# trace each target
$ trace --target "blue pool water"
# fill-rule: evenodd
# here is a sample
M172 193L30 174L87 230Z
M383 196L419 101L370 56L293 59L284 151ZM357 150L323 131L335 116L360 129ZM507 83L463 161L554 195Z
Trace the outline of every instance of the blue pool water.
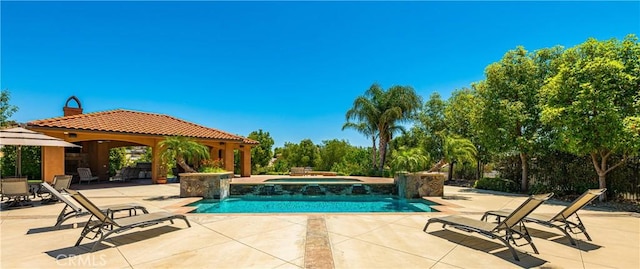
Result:
M314 183L318 183L329 182L327 183L344 182L352 183L357 182L362 182L361 180L348 178L279 178L275 179L269 179L264 181L267 182L281 182L302 183L307 183L309 182Z
M344 212L438 212L429 206L436 204L426 200L402 200L386 197L356 197L340 198L312 197L283 199L273 198L262 198L242 197L240 198L227 198L221 202L217 200L203 200L189 205L198 207L191 213L320 213L325 212L329 213Z

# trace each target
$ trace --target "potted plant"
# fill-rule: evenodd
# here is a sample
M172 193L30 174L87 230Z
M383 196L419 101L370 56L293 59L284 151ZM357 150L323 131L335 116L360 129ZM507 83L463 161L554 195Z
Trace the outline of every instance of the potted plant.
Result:
M158 184L166 184L167 182L167 173L168 163L163 160L162 159L159 166L158 175L156 182Z

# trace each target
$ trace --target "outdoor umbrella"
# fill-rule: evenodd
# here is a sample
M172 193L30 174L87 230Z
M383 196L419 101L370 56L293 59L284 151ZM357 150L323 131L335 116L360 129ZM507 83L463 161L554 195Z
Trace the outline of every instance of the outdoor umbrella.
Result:
M44 146L67 147L80 147L80 146L67 142L61 139L49 136L20 127L14 127L16 128L0 129L0 146L11 145L17 145L17 172L19 178L21 175L21 146Z

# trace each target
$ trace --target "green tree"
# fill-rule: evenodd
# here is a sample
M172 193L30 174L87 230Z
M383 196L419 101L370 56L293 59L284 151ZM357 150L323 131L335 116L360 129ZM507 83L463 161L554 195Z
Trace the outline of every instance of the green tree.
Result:
M342 130L349 129L354 129L364 135L370 137L372 141L371 154L371 165L373 168L377 167L377 157L376 142L378 137L377 128L375 124L364 122L360 122L356 123L352 122L347 122L343 125ZM350 117L348 111L347 114L348 121Z
M18 107L14 106L9 103L10 99L10 93L7 89L3 89L0 93L0 127L4 127L12 125L14 122L9 120L12 115L16 112L18 111Z
M325 171L329 171L333 168L335 164L340 162L348 152L351 146L348 142L343 140L333 139L331 140L326 140L321 143L323 143L319 148L319 153L320 155L319 162L316 168L318 170Z
M640 48L637 37L632 34L620 41L616 39L601 41L592 38L572 48L566 50L557 61L559 70L546 85L541 92L542 121L554 128L554 147L567 152L581 156L590 156L598 177L600 188L606 187L606 174L623 164L628 157L638 154L640 146L640 136L637 128L640 120ZM612 164L607 162L613 154L622 154L621 160Z
M298 144L293 143L289 142L285 142L284 148L282 150L282 157L287 163L293 167L313 167L320 163L320 159L319 148L309 139L304 139Z
M352 107L347 113L347 118L349 118L350 111L364 111L368 116L365 118L361 118L361 122L365 122L371 124L375 123L376 129L378 135L379 165L380 173L382 174L386 160L386 156L389 142L393 139L394 132L404 129L398 124L413 118L414 114L421 104L421 99L412 87L408 86L393 86L385 91L378 84L374 84L365 92L364 96L357 97Z
M21 166L22 170L20 174L26 176L30 179L41 179L41 147L37 146L21 146ZM4 177L13 176L17 176L17 146L1 146L2 156L1 161L2 175Z
M288 164L286 160L283 156L284 148L279 147L275 147L277 148L274 148L274 153L273 157L277 159L273 162L273 170L277 173L281 173L288 172L292 166Z
M152 162L152 148L150 147L144 147L145 149L145 151L143 155L136 161L139 162Z
M371 166L369 157L371 152L371 148L357 147L350 146L340 162L335 164L330 171L335 171L341 174L347 175L358 176L366 176L370 175Z
M447 130L449 134L470 138L474 136L476 132L473 128L474 117L473 119L474 112L474 108L476 104L475 93L472 89L466 88L454 90L450 98L447 100L447 104L444 110L444 121L447 122Z
M447 124L447 131L450 135L468 138L476 147L477 151L476 178L481 178L483 171L483 164L490 160L490 156L485 146L482 145L482 141L476 128L476 122L475 111L477 111L477 102L474 89L464 88L463 89L455 90L447 101L444 113Z
M190 138L179 136L173 136L171 137L165 137L165 139L159 142L159 152L161 160L165 163L168 163L175 160L175 162L183 168L185 172L190 173L198 172L186 163L189 162L197 162L202 159L209 159L209 148L203 145Z
M126 152L126 148L124 147L118 147L116 148L111 148L109 152L109 174L111 175L115 175L117 171L119 171L124 166L127 164Z
M272 147L274 145L274 141L269 132L265 132L261 129L257 130L259 131L254 131L249 134L248 138L252 139L259 142L260 144L251 148L252 171L257 172L258 168L267 167L273 156Z
M498 153L515 153L519 155L522 169L521 190L526 191L528 187L528 164L534 145L539 138L541 127L538 93L543 85L546 77L552 74L544 65L538 65L548 61L536 61L536 54L528 53L522 46L512 50L508 51L500 61L489 65L485 70L486 79L474 85L477 91L479 106L477 125L480 129L483 144ZM553 53L545 56L552 57Z
M447 126L445 118L445 109L447 105L442 99L439 93L432 93L429 99L424 105L422 109L418 114L417 118L424 128L427 134L435 134L444 130L447 129Z
M417 123L412 130L413 136L420 140L420 144L428 155L436 159L440 159L443 155L442 151L442 141L438 134L446 131L447 125L445 119L445 113L446 104L438 93L433 93L423 106L416 116Z

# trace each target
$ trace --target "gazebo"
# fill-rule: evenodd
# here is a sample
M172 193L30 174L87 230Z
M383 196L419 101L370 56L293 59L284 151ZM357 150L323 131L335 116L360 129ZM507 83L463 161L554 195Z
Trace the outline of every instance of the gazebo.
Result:
M228 171L234 171L234 151L238 150L240 154L240 170L243 177L251 175L251 147L260 144L256 141L166 115L120 109L84 114L80 101L73 95L68 99L63 108L63 116L27 122L26 128L82 146L81 154L84 158L84 162L81 166L89 167L102 181L108 179L109 155L109 149L126 146L151 146L152 153L151 177L153 181L157 180L159 165L159 156L157 152L158 143L168 136L183 136L191 138L209 147L211 159L222 159L224 163L224 169ZM44 180L50 180L57 174L72 174L76 171L65 171L65 159L70 158L76 158L75 154L65 154L65 149L58 147L42 147L42 175ZM78 107L69 107L69 101L75 101Z

